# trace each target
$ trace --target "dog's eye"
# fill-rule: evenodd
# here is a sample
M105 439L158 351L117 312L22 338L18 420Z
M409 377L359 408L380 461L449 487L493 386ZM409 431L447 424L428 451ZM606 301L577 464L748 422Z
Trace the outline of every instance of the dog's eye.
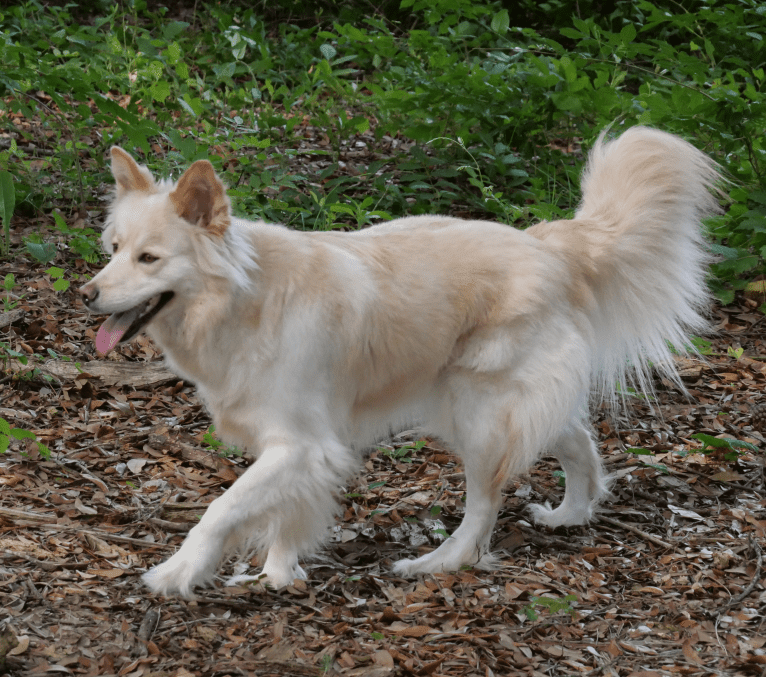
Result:
M118 244L117 243L113 243L113 253L117 253L118 248Z
M148 253L142 253L139 258L139 262L149 264L155 262L159 258Z

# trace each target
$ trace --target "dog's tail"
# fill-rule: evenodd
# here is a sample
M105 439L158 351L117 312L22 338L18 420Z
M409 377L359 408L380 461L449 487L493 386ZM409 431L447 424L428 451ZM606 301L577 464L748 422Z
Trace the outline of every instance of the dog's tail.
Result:
M616 139L605 143L602 133L589 157L582 181L582 202L568 235L577 238L590 265L585 277L595 300L589 312L594 330L594 381L600 395L613 399L617 383L624 389L632 383L642 390L651 392L650 371L653 365L683 389L672 358L672 349L682 352L690 350L689 333L704 333L708 326L704 313L710 299L705 277L711 257L705 244L701 219L719 206L711 191L720 177L716 164L709 157L675 135L644 127L633 127Z

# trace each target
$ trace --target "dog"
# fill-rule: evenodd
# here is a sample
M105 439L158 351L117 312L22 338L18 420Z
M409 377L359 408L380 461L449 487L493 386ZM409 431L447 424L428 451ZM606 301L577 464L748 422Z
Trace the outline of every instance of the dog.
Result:
M705 282L709 259L700 219L718 208L713 189L720 177L716 164L685 140L652 128L632 127L611 141L602 133L591 152L582 179L582 201L573 219L539 223L523 231L497 223L440 216L409 216L353 232L303 232L233 217L225 188L209 161L195 161L177 182L159 182L120 147L111 148L111 169L117 186L103 233L103 246L113 256L106 267L79 290L85 304L93 313L110 314L95 340L101 353L145 330L163 350L171 370L196 385L224 441L246 450L256 461L205 513L174 555L143 575L144 582L158 594L191 597L195 586L211 584L222 556L240 546L257 546L264 562L259 578L276 589L306 576L298 559L319 546L334 523L339 489L360 468L364 450L394 430L414 425L446 442L460 457L465 467L467 497L463 522L438 548L420 557L396 562L392 571L401 576L457 570L464 565L491 568L490 542L505 483L550 451L566 472L566 491L561 506L531 505L534 520L549 527L586 524L609 488L587 417L591 394L614 398L619 384L650 388L654 368L680 385L671 352L688 349L690 332L704 332L709 294Z

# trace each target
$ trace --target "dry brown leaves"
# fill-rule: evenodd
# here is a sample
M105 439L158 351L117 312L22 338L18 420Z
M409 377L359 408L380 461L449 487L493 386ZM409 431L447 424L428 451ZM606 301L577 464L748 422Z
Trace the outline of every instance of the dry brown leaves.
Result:
M407 434L371 453L359 482L342 501L342 518L327 548L305 564L310 579L280 591L216 587L192 602L155 598L142 587L137 575L172 552L209 502L223 492L246 467L243 460L206 451L201 437L210 424L191 387L157 368L158 351L144 336L110 355L107 369L92 367L95 320L86 316L71 290L58 295L40 266L16 262L2 271L14 273L24 296L14 316L0 316L0 340L22 354L61 355L46 366L31 358L29 369L9 360L0 376L0 417L35 433L54 453L42 459L35 444L18 440L0 459L0 664L13 675L164 676L278 675L282 676L487 675L555 675L766 674L766 578L762 555L766 526L763 453L746 451L734 462L719 451L680 456L673 451L702 449L694 433L735 438L763 447L763 420L752 413L765 402L766 354L763 318L752 309L760 302L742 298L740 305L717 311L719 332L708 364L683 364L691 400L661 383L654 415L641 400L615 420L600 411L597 426L605 459L614 477L614 499L589 527L544 531L529 525L524 507L532 500L561 500L554 463L544 462L510 485L494 539L501 561L495 572L463 571L406 582L391 575L390 561L431 549L441 524L452 532L462 515L464 480L454 458L432 439L419 446ZM23 375L33 366L60 379L49 382ZM39 225L18 222L13 238ZM626 453L628 447L647 448L652 456ZM243 567L230 561L223 569L227 575ZM152 364L137 374L122 367ZM94 272L80 260L72 270ZM727 349L744 348L739 359Z

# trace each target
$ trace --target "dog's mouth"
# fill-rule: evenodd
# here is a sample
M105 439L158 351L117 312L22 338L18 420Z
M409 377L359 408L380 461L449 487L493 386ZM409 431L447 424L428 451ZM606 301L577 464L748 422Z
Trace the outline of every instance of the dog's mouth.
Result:
M155 317L158 312L173 298L174 292L166 291L126 311L115 313L109 317L99 330L96 337L96 347L99 354L103 355L107 353L119 343L130 340Z

